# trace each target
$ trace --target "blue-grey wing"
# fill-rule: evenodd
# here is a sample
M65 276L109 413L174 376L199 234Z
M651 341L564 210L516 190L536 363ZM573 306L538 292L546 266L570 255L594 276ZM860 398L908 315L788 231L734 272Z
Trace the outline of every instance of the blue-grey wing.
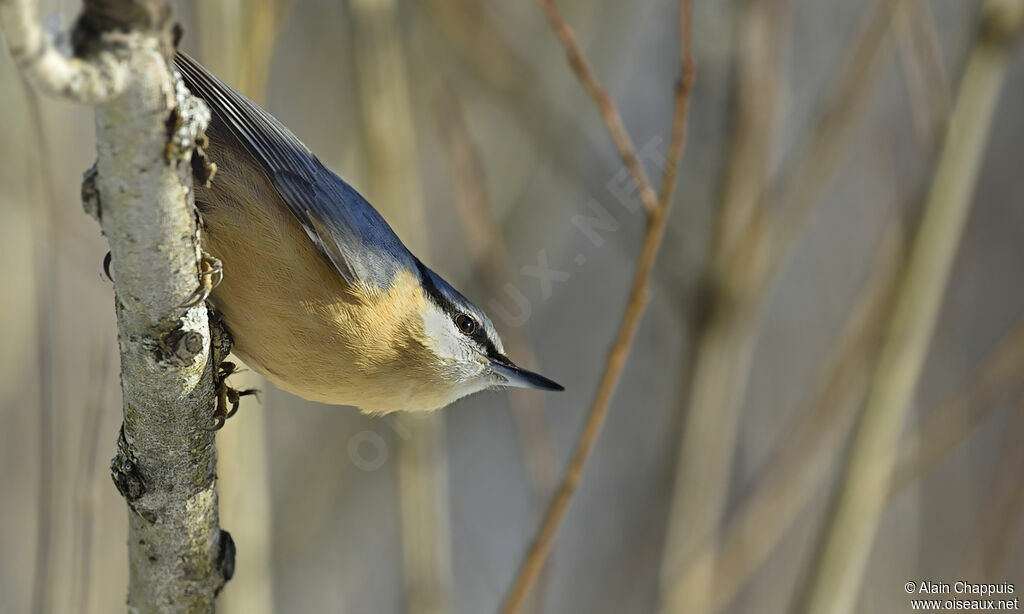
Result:
M215 77L188 55L177 53L175 62L189 90L208 104L212 110L213 122L210 132L215 135L222 128L234 137L256 160L311 240L350 284L359 281L387 288L400 268L415 270L415 260L379 213L352 187L322 164L290 131L263 109Z

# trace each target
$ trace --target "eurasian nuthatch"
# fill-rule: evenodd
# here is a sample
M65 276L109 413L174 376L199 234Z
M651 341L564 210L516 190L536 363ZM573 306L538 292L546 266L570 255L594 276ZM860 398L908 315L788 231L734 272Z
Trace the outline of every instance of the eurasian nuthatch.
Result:
M355 189L321 163L287 128L251 101L216 78L190 57L179 53L175 63L190 91L208 104L212 111L209 156L218 169L210 186L196 186L196 202L202 218L202 247L223 263L224 277L210 298L234 339L234 351L251 367L282 388L309 400L356 406L371 412L435 409L482 389L510 386L562 391L558 383L516 366L504 354L500 338L486 315L409 251L377 211Z

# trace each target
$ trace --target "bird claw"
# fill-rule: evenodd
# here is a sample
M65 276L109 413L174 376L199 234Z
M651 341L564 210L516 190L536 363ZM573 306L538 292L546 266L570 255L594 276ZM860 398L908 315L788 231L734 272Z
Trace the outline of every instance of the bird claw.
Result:
M247 389L239 390L232 387L227 383L227 379L230 375L239 372L235 363L228 361L224 361L219 365L216 386L216 392L217 396L216 407L212 417L214 424L209 430L214 431L220 430L224 425L227 419L231 418L238 411L241 397L248 396L258 396L260 391L256 389Z
M200 261L199 288L180 306L184 309L190 308L205 302L213 291L223 281L223 266L220 260L204 252L203 253Z

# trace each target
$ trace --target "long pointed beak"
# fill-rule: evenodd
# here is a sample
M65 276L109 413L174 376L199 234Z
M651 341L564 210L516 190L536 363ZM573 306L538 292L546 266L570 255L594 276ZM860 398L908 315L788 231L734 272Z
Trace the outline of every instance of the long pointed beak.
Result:
M493 372L506 381L502 382L503 386L552 391L562 391L565 387L539 374L521 368L511 363L500 362L492 359L490 364Z

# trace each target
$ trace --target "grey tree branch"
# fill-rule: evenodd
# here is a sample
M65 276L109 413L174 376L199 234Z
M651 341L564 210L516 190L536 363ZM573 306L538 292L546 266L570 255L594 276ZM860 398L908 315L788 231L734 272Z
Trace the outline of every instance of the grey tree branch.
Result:
M205 305L182 307L197 288L200 251L191 188L192 156L209 118L209 111L173 77L168 59L173 50L170 14L162 0L87 0L72 37L77 47L76 57L65 56L46 37L37 23L34 3L28 0L0 0L0 21L9 49L21 68L38 89L66 100L94 104L98 155L95 172L88 172L83 190L87 208L99 218L112 255L121 360L124 422L111 470L115 483L129 504L129 579L128 608L130 612L212 612L215 595L232 573L234 544L218 527L214 435L209 429L214 405L214 359L211 355L211 330ZM225 355L225 343L214 347Z
M0 25L3 29L8 48L15 63L35 86L44 93L75 102L93 104L109 100L121 92L129 78L126 65L109 51L103 51L88 60L66 56L46 36L39 24L34 0L0 0Z

